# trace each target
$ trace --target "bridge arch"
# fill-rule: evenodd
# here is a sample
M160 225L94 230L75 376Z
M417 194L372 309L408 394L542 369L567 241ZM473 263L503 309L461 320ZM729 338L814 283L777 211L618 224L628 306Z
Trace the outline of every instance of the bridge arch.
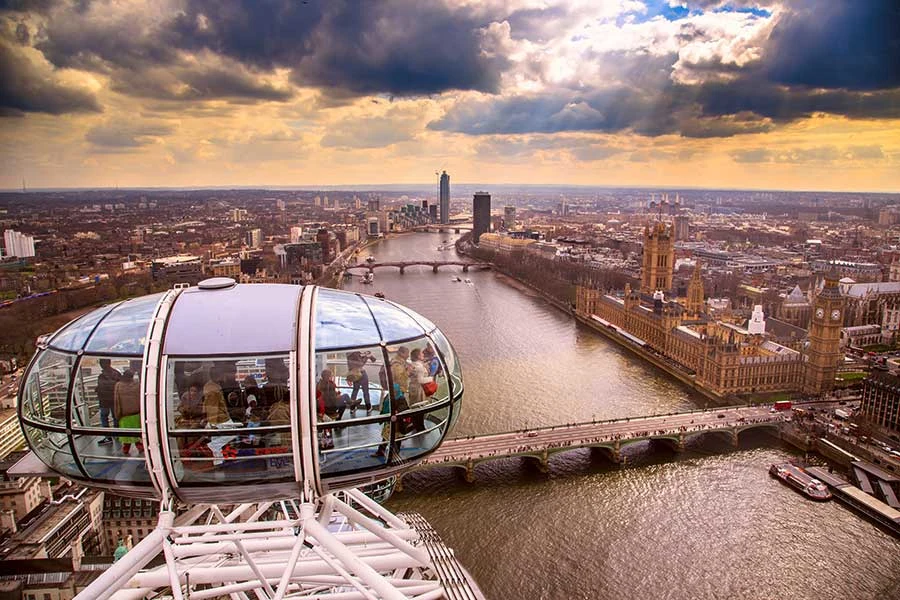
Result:
M445 463L437 463L428 465L427 470L444 469L457 472L468 482L472 481L468 474L469 469L468 469L466 464L462 464L453 462L449 462ZM403 491L403 478L408 474L426 470L423 468L414 468L398 473L395 485L395 489L398 491Z
M734 429L728 428L730 429L713 429L691 432L685 435L685 439L696 440L702 440L705 438L717 438L729 443L736 447L738 443L737 434Z
M660 435L662 436L654 436L650 438L651 444L656 444L664 446L670 449L674 452L681 452L684 448L684 437L676 436Z
M777 423L767 422L761 423L752 423L735 428L735 434L739 439L741 434L747 431L760 429L772 431L777 437L780 432L780 428Z

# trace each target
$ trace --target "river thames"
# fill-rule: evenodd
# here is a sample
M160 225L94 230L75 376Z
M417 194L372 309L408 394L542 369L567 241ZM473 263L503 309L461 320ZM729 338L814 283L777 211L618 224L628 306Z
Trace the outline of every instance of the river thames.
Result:
M716 439L697 440L680 454L641 443L627 448L627 467L613 465L583 449L553 456L546 476L517 458L477 466L475 484L464 483L456 470L436 469L404 477L405 491L396 493L387 504L392 511L418 511L432 523L491 600L635 598L710 599L834 598L853 599L900 598L900 542L835 502L815 504L767 475L769 464L797 457L796 452L763 433L746 433L738 450L726 448ZM344 283L343 288L371 294L378 291L432 319L451 340L462 361L465 390L462 414L451 438L589 420L672 412L705 406L704 399L600 335L580 325L528 289L493 271L461 272L460 267L444 267L434 274L430 267L408 267L402 276L396 269L377 269L374 285L364 285L358 277ZM459 260L454 250L437 251L439 244L459 237L451 234L406 234L382 241L368 250L378 260Z

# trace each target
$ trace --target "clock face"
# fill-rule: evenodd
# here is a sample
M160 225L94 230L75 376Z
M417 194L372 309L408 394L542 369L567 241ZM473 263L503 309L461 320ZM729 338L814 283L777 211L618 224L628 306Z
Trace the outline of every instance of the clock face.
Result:
M836 309L831 312L831 319L835 321L840 319L840 311Z
M815 313L816 317L818 318L822 318L824 315L824 309L820 308L818 308Z

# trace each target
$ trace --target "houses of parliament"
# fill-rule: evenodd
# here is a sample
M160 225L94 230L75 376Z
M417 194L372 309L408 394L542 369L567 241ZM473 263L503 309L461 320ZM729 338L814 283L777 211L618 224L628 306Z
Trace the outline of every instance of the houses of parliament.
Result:
M839 345L845 307L837 275L832 272L825 276L825 283L815 299L806 340L794 349L778 343L765 330L765 320L761 306L756 306L746 326L713 319L707 314L700 262L696 265L684 297L675 297L673 293L675 238L672 225L659 220L645 227L643 238L642 280L640 290L627 286L616 294L581 286L576 289L576 314L597 329L607 328L619 339L640 347L658 362L662 361L684 380L716 397L789 392L817 395L830 391L833 387L838 366L843 357Z

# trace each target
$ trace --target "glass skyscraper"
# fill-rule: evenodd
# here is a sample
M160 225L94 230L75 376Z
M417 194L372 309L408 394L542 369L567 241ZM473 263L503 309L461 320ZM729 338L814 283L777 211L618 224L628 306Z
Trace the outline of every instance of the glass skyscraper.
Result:
M450 178L446 171L443 171L440 178L440 187L439 192L440 196L439 200L440 208L440 221L443 225L449 223L449 210L450 188Z
M477 244L480 238L481 234L490 232L491 223L491 197L489 193L485 192L475 192L473 200L473 241Z

